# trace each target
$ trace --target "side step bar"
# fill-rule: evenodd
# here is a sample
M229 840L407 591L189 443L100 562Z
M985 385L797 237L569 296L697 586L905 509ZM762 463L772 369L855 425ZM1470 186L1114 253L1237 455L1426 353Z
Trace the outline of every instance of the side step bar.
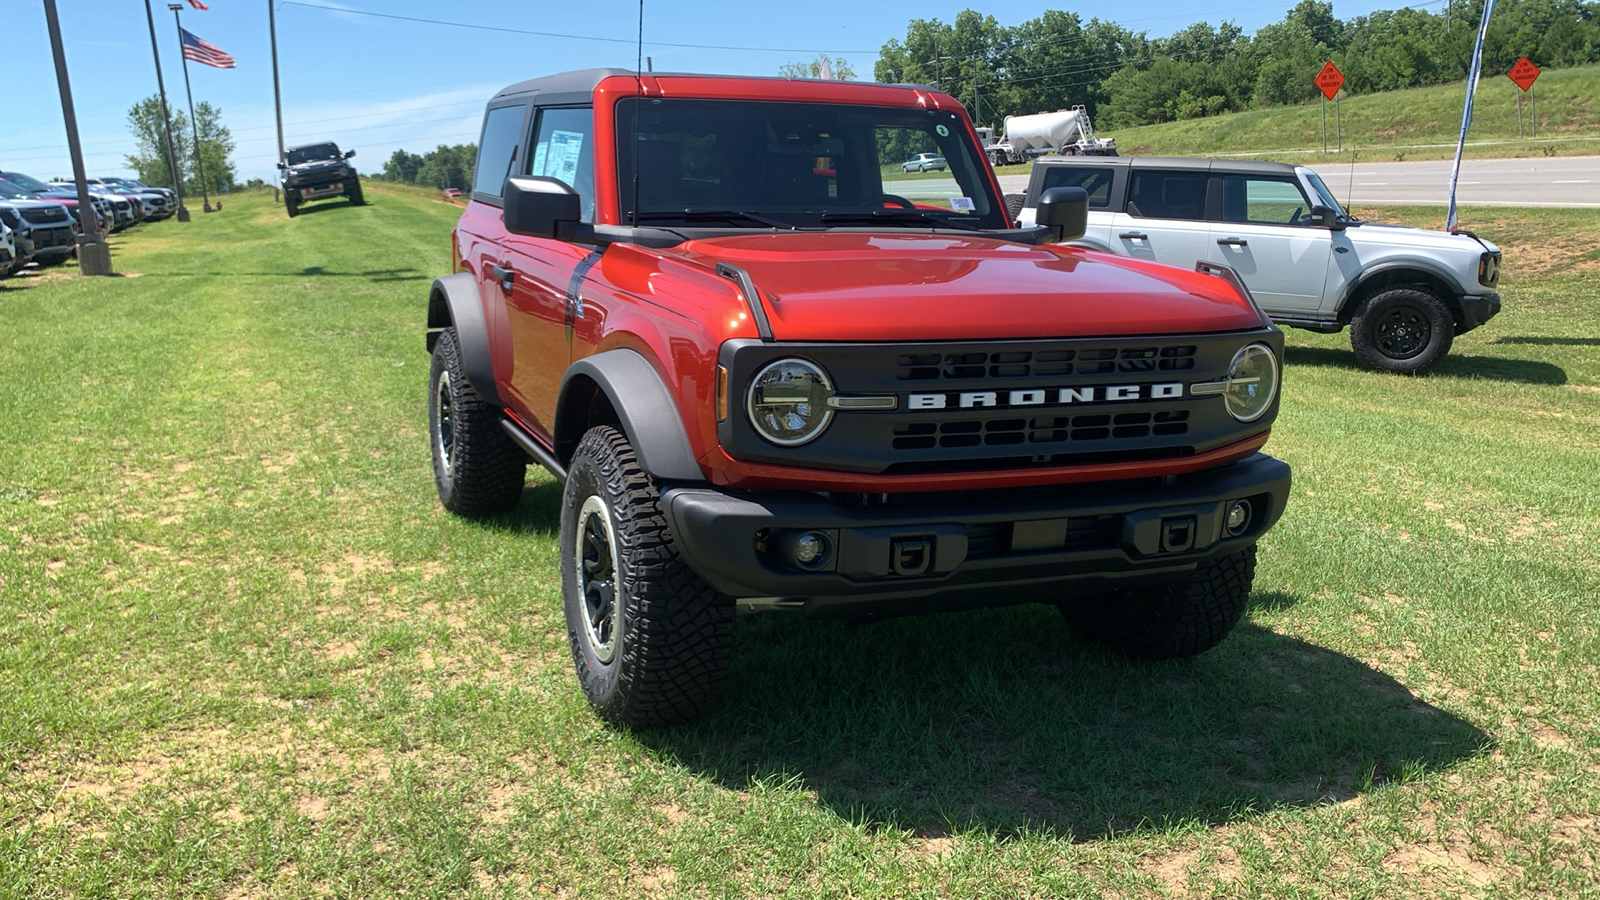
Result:
M546 449L530 434L510 418L502 418L500 423L502 428L525 453L544 467L559 481L565 482L568 473L554 455Z

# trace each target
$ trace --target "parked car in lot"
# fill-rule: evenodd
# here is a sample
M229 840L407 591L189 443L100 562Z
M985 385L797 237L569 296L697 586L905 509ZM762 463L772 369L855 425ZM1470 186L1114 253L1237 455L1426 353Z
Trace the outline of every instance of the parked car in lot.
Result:
M947 171L948 163L944 158L935 153L920 153L901 164L902 172Z
M1054 605L1087 635L1136 658L1191 657L1219 643L1240 619L1250 592L1257 543L1288 502L1289 467L1261 453L1277 410L1282 337L1225 267L1185 271L1060 245L1081 233L1088 199L1075 187L1045 193L1033 228L1013 229L994 175L961 105L939 91L862 84L585 70L510 85L488 102L470 199L452 235L453 273L436 279L427 297L428 430L436 488L443 507L465 517L502 513L521 502L530 458L561 479L560 572L567 636L580 687L600 717L626 726L659 726L696 719L712 709L728 671L735 611L785 610L849 617L1028 602ZM937 208L886 193L880 146L937 146L951 176L928 184Z
M289 217L297 216L301 205L311 201L343 196L348 198L352 205L364 205L364 196L357 172L348 160L357 154L354 149L343 153L334 142L323 142L289 148L286 152L286 161L279 164L286 210Z
M0 207L7 209L17 218L17 223L6 222L15 229L19 229L27 244L29 258L43 266L54 265L72 257L76 251L76 230L71 214L65 206L59 203L33 199L31 192L25 192L5 181L0 181Z
M19 255L14 232L4 220L0 217L0 277L10 276L24 264Z
M1318 175L1308 167L1269 162L1125 157L1036 160L1019 220L1031 223L1035 204L1045 191L1058 186L1082 187L1090 196L1089 227L1076 244L1189 268L1199 259L1232 267L1275 323L1330 333L1349 327L1352 347L1359 358L1373 368L1415 374L1432 367L1448 353L1454 336L1481 326L1501 310L1497 286L1502 254L1497 246L1468 232L1453 234L1351 219Z
M59 204L67 208L72 216L74 231L78 230L78 197L75 186L66 187L40 181L20 172L12 171L0 171L0 179L25 192L27 199L43 200ZM114 213L112 202L95 197L92 202L95 211L97 227L103 232L108 231L114 223ZM19 197L13 193L0 196Z
M462 191L457 188L450 187L444 189L444 195L450 199L459 199L462 195Z

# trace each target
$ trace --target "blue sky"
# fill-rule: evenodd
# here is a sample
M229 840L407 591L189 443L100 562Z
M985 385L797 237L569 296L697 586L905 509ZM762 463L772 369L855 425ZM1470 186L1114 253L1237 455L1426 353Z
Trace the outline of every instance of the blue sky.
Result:
M378 170L396 147L422 151L439 144L475 141L484 101L505 84L567 69L634 65L639 18L638 0L588 0L576 4L506 0L275 0L287 144L330 139L358 150L362 170ZM909 4L834 0L776 3L757 0L644 0L644 50L657 69L771 76L786 62L809 60L823 52L846 59L868 80L879 48L890 38L903 39L911 16L950 21L968 6L992 14L1005 26L1035 18L1051 5L1023 0L1002 5L922 0ZM157 88L142 0L57 0L89 174L129 174L122 157L133 149L126 111ZM273 178L276 147L266 0L208 0L209 12L183 8L184 26L237 58L237 69L221 70L190 63L194 97L219 107L238 145L234 157L239 178ZM20 0L5 6L8 94L0 103L0 165L46 179L71 173L43 10L40 0ZM1086 20L1095 16L1161 37L1195 22L1232 20L1248 32L1281 18L1294 0L1149 0L1136 4L1094 0L1069 7ZM152 1L169 102L184 106L183 72L168 0ZM546 36L475 30L358 15L337 8L551 33ZM1345 19L1401 3L1361 1L1335 4L1335 14ZM697 49L672 44L715 45L732 49Z

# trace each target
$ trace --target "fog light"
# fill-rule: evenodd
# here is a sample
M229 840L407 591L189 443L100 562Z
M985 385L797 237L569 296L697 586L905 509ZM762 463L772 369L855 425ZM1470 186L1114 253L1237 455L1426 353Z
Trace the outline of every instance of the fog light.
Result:
M1251 506L1247 500L1238 500L1231 505L1226 516L1226 526L1228 531L1232 536L1243 532L1250 522L1251 514Z
M791 554L795 562L803 566L809 566L823 557L827 549L826 540L822 535L812 532L808 532L797 538L792 545Z

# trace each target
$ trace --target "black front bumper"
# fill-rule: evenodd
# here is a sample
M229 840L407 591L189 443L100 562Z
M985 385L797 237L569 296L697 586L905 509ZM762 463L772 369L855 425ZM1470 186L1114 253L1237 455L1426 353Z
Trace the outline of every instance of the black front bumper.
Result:
M679 549L691 567L719 591L742 598L805 598L807 611L857 607L885 601L937 597L997 604L1042 599L1015 589L1041 584L1087 593L1183 578L1201 561L1247 549L1281 516L1289 496L1290 466L1262 453L1226 467L1171 478L1014 490L890 495L890 502L851 506L817 494L735 493L704 486L666 487L661 502ZM826 557L808 569L787 559L784 548L805 532L822 535ZM1223 520L1234 500L1248 500L1252 511L1247 526L1230 535Z
M1462 313L1462 319L1457 324L1455 333L1459 335L1472 330L1484 324L1501 310L1501 299L1496 291L1485 295L1463 295L1457 299Z

